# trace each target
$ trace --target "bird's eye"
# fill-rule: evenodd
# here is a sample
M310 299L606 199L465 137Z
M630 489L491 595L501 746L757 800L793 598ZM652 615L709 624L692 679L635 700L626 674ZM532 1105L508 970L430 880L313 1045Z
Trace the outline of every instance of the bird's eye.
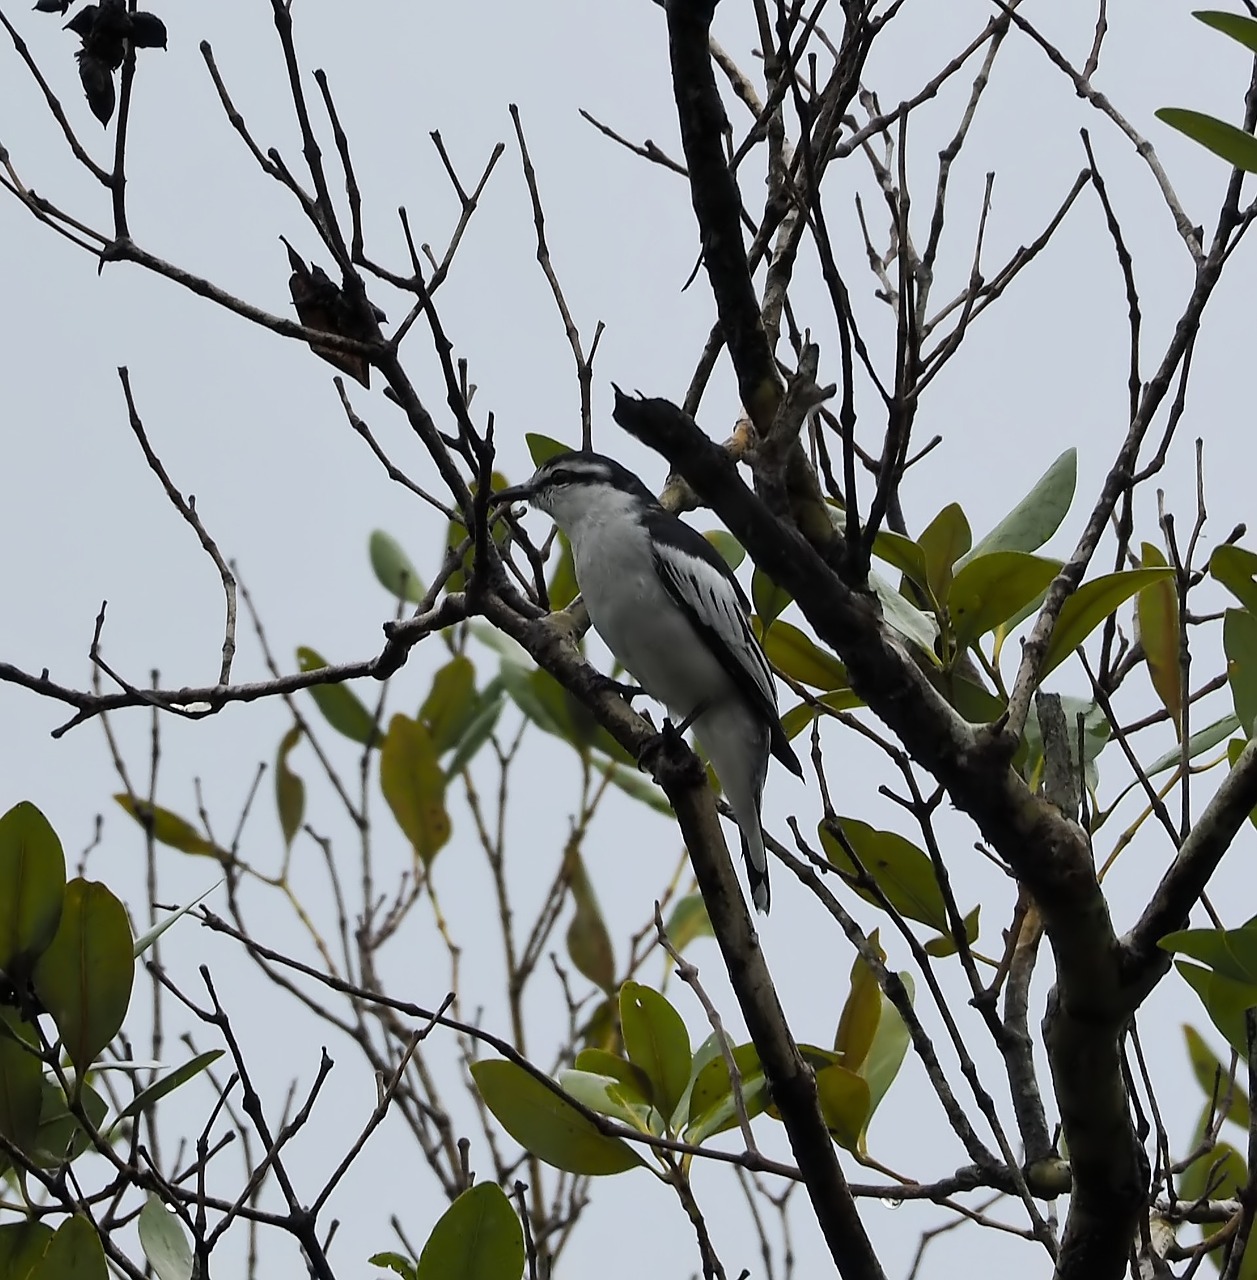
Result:
M560 468L551 471L548 482L552 485L560 485L570 483L573 477L571 471Z

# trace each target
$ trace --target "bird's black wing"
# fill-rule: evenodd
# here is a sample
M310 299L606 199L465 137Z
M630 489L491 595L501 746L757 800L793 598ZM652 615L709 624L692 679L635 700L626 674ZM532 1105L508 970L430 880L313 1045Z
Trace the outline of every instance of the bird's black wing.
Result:
M654 563L661 582L747 700L763 714L770 727L771 752L800 777L803 771L781 726L777 708L776 690L770 665L749 624L750 603L725 560L705 537L663 508L651 508L647 514L648 529L654 549Z

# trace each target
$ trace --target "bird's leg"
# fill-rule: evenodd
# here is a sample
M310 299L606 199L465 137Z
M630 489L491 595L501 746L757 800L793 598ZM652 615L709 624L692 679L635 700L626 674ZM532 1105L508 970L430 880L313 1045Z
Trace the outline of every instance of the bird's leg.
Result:
M618 695L631 705L634 698L644 695L646 691L641 687L616 680L611 677L599 674L598 681L601 688Z
M677 725L669 718L665 718L661 732L654 735L643 744L639 752L639 765L646 768L651 768L651 760L666 748L682 743L685 734L696 720L709 709L710 699L704 699Z
M692 727L693 723L709 709L712 699L702 699L675 729L677 736L682 737ZM664 726L669 727L671 722L667 721Z

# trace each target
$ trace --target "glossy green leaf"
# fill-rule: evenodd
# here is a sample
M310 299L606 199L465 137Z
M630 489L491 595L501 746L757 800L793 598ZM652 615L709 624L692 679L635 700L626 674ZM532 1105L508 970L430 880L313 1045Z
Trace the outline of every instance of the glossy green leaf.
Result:
M438 762L436 749L426 726L399 714L393 716L380 751L380 788L401 830L410 841L417 856L427 867L451 836L451 823L445 804L445 775Z
M138 1216L137 1227L142 1250L159 1280L190 1280L194 1273L194 1261L191 1248L181 1223L175 1214L171 1213L157 1196L150 1193Z
M745 559L746 553L740 542L725 530L720 529L704 531L703 535L719 553L731 570L737 570Z
M1217 746L1240 728L1239 718L1235 715L1228 714L1212 724L1191 735L1188 741L1188 759L1192 759ZM1175 746L1144 768L1149 777L1179 764L1181 760L1181 747Z
M377 745L379 733L370 712L344 682L310 686L308 690L316 705L329 725L343 735L365 746ZM320 654L304 645L296 650L298 666L303 673L318 670L330 666Z
M569 956L579 972L604 990L608 990L614 985L615 963L613 947L598 901L588 877L584 862L576 848L570 848L565 859L565 870L575 909L567 931L566 943Z
M645 1073L651 1084L651 1100L666 1119L672 1115L689 1081L692 1057L689 1037L682 1017L662 994L630 980L621 986L619 1002L623 1038L628 1059Z
M32 976L35 992L53 1019L80 1081L96 1057L120 1030L129 1004L134 974L133 938L124 906L104 884L77 878L67 883L60 922L54 940L37 961Z
M1225 543L1214 550L1209 561L1209 573L1230 591L1249 612L1257 613L1257 555L1248 549Z
M1044 473L1029 492L960 562L964 565L982 556L999 551L1034 552L1050 539L1067 515L1075 493L1077 472L1077 449L1071 448L1063 452Z
M496 678L478 695L475 714L467 725L446 766L446 777L454 777L469 765L481 748L491 737L501 713L505 695L505 691L500 678Z
M713 1044L714 1053L698 1072L690 1090L685 1140L699 1145L708 1138L736 1126L739 1122L727 1063L717 1044ZM733 1047L733 1055L748 1119L753 1119L768 1108L769 1088L754 1045L747 1043Z
M1229 1104L1225 1110L1225 1117L1247 1132L1250 1122L1250 1109L1248 1096L1240 1079L1232 1079L1227 1068L1193 1027L1184 1024L1183 1029L1192 1070L1206 1098L1221 1110L1229 1095Z
M704 936L714 936L714 930L702 894L695 892L678 899L668 917L665 928L672 945L680 952L694 940Z
M275 770L275 793L277 810L286 847L290 847L303 822L305 807L305 788L303 779L289 768L288 756L301 739L303 731L299 725L293 725L282 738L277 751Z
M534 466L538 467L551 458L561 453L572 451L572 447L550 437L537 433L525 433L525 442Z
M559 533L557 540L559 552L552 575L547 585L547 589L551 611L566 608L579 593L579 586L575 573L574 562L570 545L565 535Z
M411 561L399 544L391 535L381 530L374 530L369 538L369 557L374 574L382 586L394 597L418 604L423 600L425 591L424 583Z
M928 940L924 944L925 951L934 958L943 958L955 954L959 949L954 933L948 931ZM980 904L972 909L963 919L966 942L971 946L977 939L979 934L980 914Z
M970 549L972 542L968 521L959 505L952 503L942 509L919 537L918 543L924 555L928 588L934 600L941 605L948 600L955 565Z
M1176 728L1181 724L1182 700L1180 653L1179 603L1177 583L1171 578L1152 585L1141 592L1137 602L1137 615L1146 664L1153 687ZM1144 567L1167 567L1167 560L1153 543L1143 542L1140 561Z
M896 1007L883 995L882 1011L872 1045L859 1071L869 1085L869 1110L865 1125L866 1133L873 1116L897 1075L905 1059L910 1042L910 1035L906 1024ZM911 973L905 970L898 974L911 1004L915 996L914 981Z
M92 1146L92 1138L69 1108L61 1086L48 1077L42 1079L42 1098L38 1113L39 1126L33 1146L32 1159L44 1168L55 1168L67 1160L72 1161ZM109 1109L105 1100L90 1084L84 1083L80 1089L78 1102L94 1129L100 1133Z
M1162 949L1198 960L1235 981L1251 984L1257 989L1257 923L1251 923L1240 928L1227 930L1212 928L1187 929L1171 933L1158 941Z
M1083 584L1064 602L1048 646L1041 674L1041 679L1072 654L1103 621L1136 593L1173 575L1170 568L1139 568L1105 575Z
M150 929L135 939L133 947L133 955L137 959L155 943L159 937L177 921L195 907L211 892L222 884L224 880L220 879L188 903L161 919Z
M385 1251L371 1255L368 1261L370 1265L385 1268L392 1271L406 1280L415 1280L416 1274L414 1265L406 1258L396 1252Z
M1228 609L1225 613L1223 631L1223 645L1227 661L1227 674L1240 727L1247 737L1252 737L1257 719L1257 617L1245 610Z
M1160 108L1155 113L1158 119L1198 143L1236 168L1248 172L1257 172L1257 139L1245 130L1202 112L1181 108Z
M515 1211L506 1195L496 1183L487 1181L476 1184L460 1194L438 1220L421 1252L416 1271L416 1280L521 1280L525 1261L525 1247L522 1229Z
M781 715L782 726L788 739L793 739L810 726L820 713L817 707L808 702L802 702ZM865 705L862 699L852 689L842 689L825 693L816 698L816 702L835 710L847 710Z
M768 575L757 567L752 576L752 590L751 595L753 606L765 630L770 629L773 623L780 614L793 600L789 592L775 584Z
M1241 738L1236 738L1227 743L1227 757L1229 766L1232 770L1248 744ZM1249 822L1257 828L1257 808L1249 812Z
M0 1276L5 1280L28 1280L53 1238L54 1232L45 1222L26 1220L0 1225Z
M839 1063L821 1068L816 1074L816 1084L821 1111L827 1127L840 1146L852 1152L857 1151L870 1111L870 1092L868 1083L862 1076Z
M650 1106L651 1086L649 1079L641 1068L616 1054L602 1048L586 1047L579 1052L574 1063L577 1070L613 1079L617 1082L622 1095L630 1104Z
M1250 17L1223 11L1194 11L1193 16L1202 23L1225 34L1252 52L1257 53L1257 21Z
M0 1005L0 1016L9 1034L0 1035L0 1135L24 1152L29 1153L35 1150L40 1121L43 1089L42 1064L33 1046L33 1027L19 1019L16 1009ZM0 1168L8 1162L0 1154Z
M430 690L419 711L419 720L427 727L434 746L439 755L451 750L460 740L479 710L474 686L475 676L474 664L465 655L457 655L435 673Z
M617 1078L579 1069L566 1069L558 1072L557 1081L567 1094L579 1103L600 1114L619 1121L643 1132L663 1132L658 1114L650 1102L630 1095Z
M1028 604L1040 596L1060 570L1060 562L1012 550L991 551L970 560L956 573L950 589L948 606L958 649L962 651L980 637L1013 617Z
M1182 961L1175 961L1175 967L1197 994L1218 1031L1225 1037L1228 1043L1245 1060L1247 1055L1247 1042L1245 1020L1245 1010L1257 1004L1257 986L1251 983L1237 981L1221 973Z
M988 724L999 718L1006 709L1007 702L980 685L966 678L962 667L958 666L943 674L942 691L949 702L964 719L972 724ZM1015 757L1014 764L1021 764Z
M910 841L896 833L878 830L853 818L839 818L841 829L863 867L891 904L903 915L942 932L948 928L945 903L930 858ZM821 843L829 860L864 899L880 906L878 896L872 890L856 885L859 871L827 820L822 820L818 828Z
M603 766L603 771L613 785L634 799L640 801L664 816L672 816L673 811L664 792L649 778L636 769L617 762L613 762Z
M222 1056L224 1050L211 1050L196 1055L180 1066L154 1082L135 1096L120 1113L114 1122L114 1128L122 1122L141 1113L204 1071Z
M872 970L858 952L851 968L849 991L839 1018L833 1046L840 1055L844 1066L853 1071L859 1071L871 1047L881 1017L882 993ZM869 937L869 943L884 960L885 954L879 944L876 929Z
M920 545L907 537L889 530L882 529L874 538L873 553L880 559L892 565L924 591L928 591L928 574L925 553Z
M38 807L24 800L0 816L0 971L11 975L25 971L54 937L61 912L66 878L65 858L59 838Z
M200 834L190 822L169 810L138 798L133 798L122 792L113 797L120 807L145 829L151 824L154 838L157 842L185 853L213 857L223 860L231 856Z
M619 1138L603 1135L591 1121L521 1067L507 1060L485 1060L472 1064L471 1073L483 1101L510 1136L526 1150L557 1169L584 1176L611 1175L642 1165L643 1161L633 1149Z
M95 1229L86 1217L77 1214L63 1221L48 1244L40 1262L31 1274L31 1280L108 1280L109 1274L102 1246Z
M804 632L788 623L776 622L763 637L763 647L769 659L781 672L799 682L826 691L850 688L850 682L845 666L833 655L817 646Z

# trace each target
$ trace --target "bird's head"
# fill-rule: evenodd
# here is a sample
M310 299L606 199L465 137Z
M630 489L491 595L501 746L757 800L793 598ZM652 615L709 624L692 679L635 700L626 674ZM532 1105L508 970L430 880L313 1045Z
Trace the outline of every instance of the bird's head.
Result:
M559 453L543 462L528 481L495 493L492 500L495 506L524 501L548 514L563 531L568 534L590 519L604 518L618 513L629 514L657 500L634 474L612 459L594 452L581 450Z

